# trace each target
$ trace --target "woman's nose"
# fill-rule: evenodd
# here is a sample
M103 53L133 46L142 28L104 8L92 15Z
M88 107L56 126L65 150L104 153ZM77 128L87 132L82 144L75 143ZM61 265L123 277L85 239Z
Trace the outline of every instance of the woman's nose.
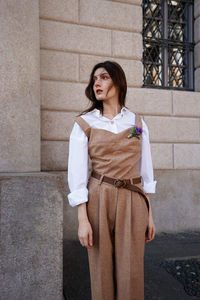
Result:
M100 79L96 79L95 84L95 86L100 85Z

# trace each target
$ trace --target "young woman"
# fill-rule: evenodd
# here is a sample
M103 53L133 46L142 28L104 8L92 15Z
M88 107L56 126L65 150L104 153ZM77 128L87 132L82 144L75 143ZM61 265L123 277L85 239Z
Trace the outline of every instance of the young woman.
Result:
M90 273L92 300L144 300L144 255L145 243L153 240L156 231L153 219L149 193L155 193L155 188L157 181L154 181L148 127L139 114L130 111L125 105L127 87L126 78L123 70L118 63L111 61L105 61L95 65L91 73L89 83L86 88L85 93L91 104L90 108L86 110L76 117L70 136L68 166L68 182L70 190L68 196L69 204L73 207L78 205L78 219L79 223L78 234L81 245L87 247ZM92 163L92 171L89 177L89 156Z

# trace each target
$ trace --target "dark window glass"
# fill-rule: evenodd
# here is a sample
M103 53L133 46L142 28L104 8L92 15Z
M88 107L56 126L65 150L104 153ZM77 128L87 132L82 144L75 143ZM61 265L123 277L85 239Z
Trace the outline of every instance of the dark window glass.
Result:
M144 80L143 87L154 87L190 90L194 90L194 60L193 56L194 50L194 11L193 13L194 5L193 0L143 0L143 52Z

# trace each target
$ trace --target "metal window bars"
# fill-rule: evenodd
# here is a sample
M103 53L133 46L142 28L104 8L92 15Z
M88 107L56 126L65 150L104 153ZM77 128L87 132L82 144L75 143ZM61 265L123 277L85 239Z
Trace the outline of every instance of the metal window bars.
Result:
M143 87L151 87L171 89L194 90L194 0L143 0L142 8L143 12L143 74L144 78Z

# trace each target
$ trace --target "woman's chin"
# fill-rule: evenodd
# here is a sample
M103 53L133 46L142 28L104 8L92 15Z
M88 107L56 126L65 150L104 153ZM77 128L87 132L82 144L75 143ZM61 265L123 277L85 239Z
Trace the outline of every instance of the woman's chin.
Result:
M97 95L96 98L98 100L104 100L104 96L102 95Z

